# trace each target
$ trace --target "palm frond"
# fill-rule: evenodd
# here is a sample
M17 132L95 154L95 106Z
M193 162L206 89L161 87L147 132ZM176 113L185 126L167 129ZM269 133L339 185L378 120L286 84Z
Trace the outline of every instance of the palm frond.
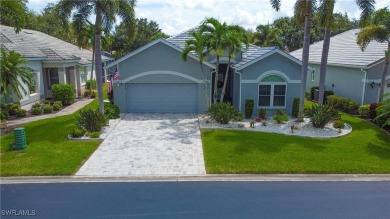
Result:
M358 33L357 43L361 48L363 52L364 50L371 41L375 40L382 43L384 42L388 42L390 38L390 33L383 27L385 26L370 25L364 28Z
M360 22L359 22L361 26L365 26L368 22L370 18L374 12L375 10L375 5L374 7L375 1L376 0L356 0L356 3L361 11L362 11L360 17Z

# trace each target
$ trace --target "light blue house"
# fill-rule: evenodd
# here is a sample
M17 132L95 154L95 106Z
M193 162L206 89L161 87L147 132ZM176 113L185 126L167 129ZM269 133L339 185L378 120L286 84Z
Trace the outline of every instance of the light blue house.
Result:
M181 54L186 40L191 38L189 31L167 39L157 39L142 47L107 65L106 68L111 72L118 70L120 74L119 80L114 82L114 103L120 107L122 112L178 112L205 113L212 101L212 89L217 89L219 101L223 80L227 66L227 57L222 57L220 61L220 71L218 75L218 87L213 88L216 61L213 56L209 56L207 62L203 62L203 74L198 59L194 54L190 54L186 62L181 59ZM244 112L245 100L253 99L255 103L254 115L257 115L259 108L266 108L268 116L274 114L277 109L281 109L285 112L290 114L294 97L299 97L301 62L292 56L277 48L273 47L263 48L251 45L234 58L230 69L225 99L232 103L239 111Z
M352 99L361 104L366 104L378 102L380 86L384 86L385 86L385 92L390 92L390 68L388 69L386 77L386 83L383 85L381 83L381 77L384 65L384 56L387 49L387 43L380 43L376 41L371 41L363 52L357 44L357 35L360 29L353 29L331 37L325 85L325 90L333 90L336 95ZM308 72L307 87L309 93L310 87L319 86L319 81L320 67L322 52L323 41L310 45L309 65L313 70ZM300 60L302 57L302 49L289 53Z

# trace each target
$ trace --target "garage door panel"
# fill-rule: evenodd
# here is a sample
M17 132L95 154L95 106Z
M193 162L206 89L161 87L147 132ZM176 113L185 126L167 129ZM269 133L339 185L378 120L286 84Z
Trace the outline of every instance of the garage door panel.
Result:
M127 84L127 111L130 112L186 112L197 113L197 84Z

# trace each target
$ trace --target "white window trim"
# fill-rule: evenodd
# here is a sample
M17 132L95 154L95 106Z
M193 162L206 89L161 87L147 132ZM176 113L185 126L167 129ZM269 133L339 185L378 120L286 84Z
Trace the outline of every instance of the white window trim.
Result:
M261 82L258 84L257 99L257 109L263 108L268 109L286 109L287 103L286 103L287 101L288 87L286 82ZM270 105L271 106L259 106L259 95L260 85L271 85ZM274 96L274 86L277 85L285 85L285 97L284 106L273 106Z

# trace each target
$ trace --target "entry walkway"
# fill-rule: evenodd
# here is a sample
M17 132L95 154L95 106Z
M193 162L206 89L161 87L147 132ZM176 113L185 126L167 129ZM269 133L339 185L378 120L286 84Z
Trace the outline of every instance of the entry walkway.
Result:
M82 108L86 105L93 101L95 99L90 99L85 98L81 99L76 99L76 102L71 105L66 107L57 113L47 114L36 116L27 117L19 119L13 120L8 121L7 124L9 127L12 126L16 126L27 123L44 119L51 118L73 114L73 113Z
M80 169L76 174L78 176L121 176L144 175L189 175L206 174L199 126L197 115L193 114L164 114L160 113L152 114L136 114L132 113L125 115L115 128L111 131L99 147Z

